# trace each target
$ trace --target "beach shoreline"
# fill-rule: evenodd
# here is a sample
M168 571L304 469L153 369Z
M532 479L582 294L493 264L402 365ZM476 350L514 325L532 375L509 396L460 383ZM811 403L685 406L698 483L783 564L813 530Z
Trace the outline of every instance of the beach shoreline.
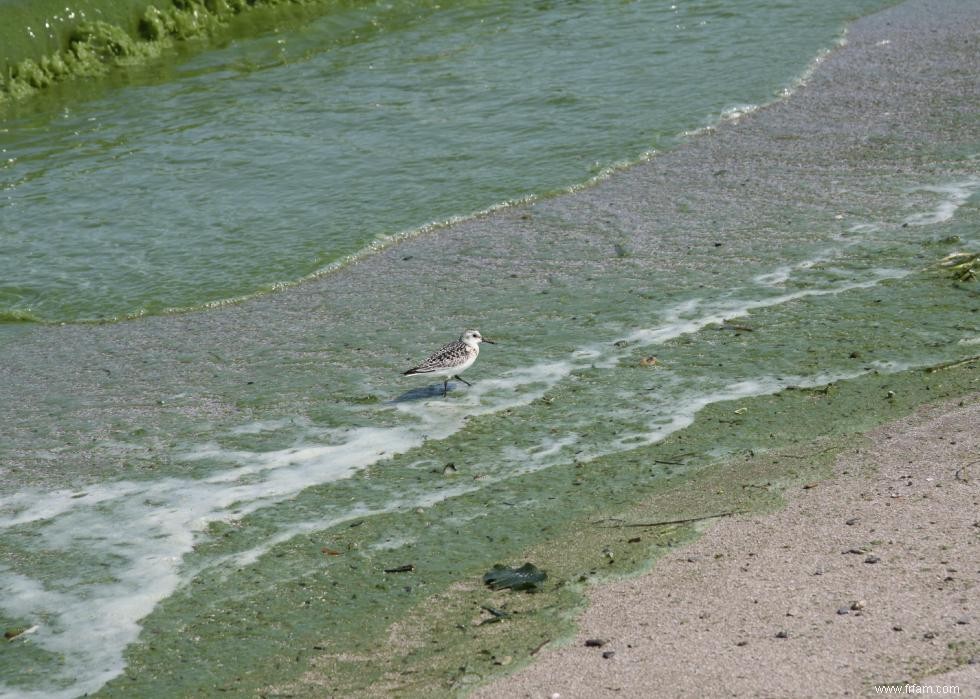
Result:
M650 570L622 580L599 582L591 588L574 637L539 650L528 667L473 691L472 697L624 697L877 695L889 686L902 693L939 693L980 696L980 528L977 514L980 503L980 405L976 394L922 406L907 416L868 431L866 444L849 444L835 458L831 471L807 483L792 484L784 491L785 507L774 512L726 516L703 523L699 538L657 559ZM953 31L942 12L951 6L911 1L856 23L843 47L815 75L825 86L835 78L882 71L895 77L897 66L920 67L957 50L971 23ZM814 96L805 88L792 99L794 112ZM904 105L914 114L929 102L914 100ZM944 44L934 38L938 30L957 37ZM899 52L887 62L873 53L878 50ZM780 119L769 113L770 128L778 130Z
M738 515L716 521L693 543L667 554L649 571L633 578L593 586L573 642L539 652L529 668L473 692L472 697L622 697L875 695L875 686L910 687L956 687L960 697L980 693L980 560L980 460L980 393L965 398L923 407L911 415L870 432L868 445L850 448L837 457L831 477L789 489L786 508L767 515Z
M694 135L684 144L570 194L505 208L385 247L333 272L275 294L202 312L105 324L25 327L4 348L0 409L15 466L0 472L11 493L64 492L69 515L95 502L107 516L60 520L67 533L46 549L27 536L15 562L24 572L52 561L73 579L72 555L93 568L109 549L68 537L92 524L117 528L110 505L132 505L146 527L122 530L131 561L165 563L113 569L135 590L169 575L174 587L144 595L127 621L140 638L119 646L114 675L99 696L176 696L196 692L270 696L512 696L599 696L704 695L692 679L710 683L712 693L788 696L869 691L875 682L931 681L974 682L976 647L976 482L964 454L977 453L977 370L976 285L954 282L934 264L956 244L975 240L976 154L975 74L980 8L967 4L914 0L859 21L792 96ZM398 379L413 353L448 329L472 327L505 341L477 367L474 386L438 399L412 398ZM481 578L491 565L533 562L550 576L539 595L487 590ZM676 663L662 651L680 628L706 646L676 644ZM162 519L175 533L159 551L146 548ZM934 519L936 532L907 529L902 513ZM727 579L731 603L695 598ZM809 680L779 670L802 660L821 670ZM656 618L630 636L637 603ZM881 586L886 579L918 585L905 598ZM339 462L351 468L334 481L326 473ZM516 668L519 674L481 689L476 687ZM113 499L119 482L137 495ZM651 689L651 666L666 672ZM958 537L954 554L935 549ZM742 672L754 660L762 673Z

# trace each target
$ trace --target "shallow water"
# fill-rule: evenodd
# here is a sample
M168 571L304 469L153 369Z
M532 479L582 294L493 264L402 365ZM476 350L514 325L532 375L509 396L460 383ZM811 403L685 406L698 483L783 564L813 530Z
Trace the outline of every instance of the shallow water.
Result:
M254 38L240 38L180 61L179 56L159 59L133 84L38 112L28 105L10 114L0 129L0 226L4 240L0 266L0 318L63 321L125 317L202 306L278 288L358 254L372 243L509 201L577 186L611 166L672 145L679 134L771 100L794 84L817 54L834 43L848 17L881 5L870 0L862 3L827 3L811 9L757 1L731 11L715 3L588 5L498 3L403 4L355 3L334 9L315 21Z
M764 451L793 443L803 429L772 412L741 429L760 399L785 391L894 376L897 388L909 370L974 355L980 338L975 287L952 284L932 265L951 250L977 248L980 213L974 142L943 137L915 141L921 167L898 168L899 128L883 125L867 156L806 151L801 169L792 149L807 130L784 120L789 107L759 115L781 138L775 148L747 124L692 136L687 146L569 196L536 200L402 242L320 278L240 305L101 325L8 325L0 335L0 417L7 431L0 450L1 625L31 630L0 656L4 692L12 696L178 695L221 688L249 691L301 675L314 646L359 650L416 602L470 572L511 556L581 514L629 502L657 484L664 471L692 469L744 450ZM440 385L398 374L467 326L476 326L499 343L484 347L478 362L444 400ZM238 43L180 64L189 77L126 89L221 101L266 69L232 75L217 69L246 48ZM815 435L872 425L886 395L874 395L806 428ZM515 12L511 33L540 38L563 11L589 26L600 7ZM815 37L813 47L797 64L765 62L784 71L742 103L772 95L804 72L837 30ZM423 217L370 232L385 235L525 193L519 185L458 210L416 202ZM292 199L310 197L297 180L277 198L253 202L261 215L282 217ZM666 136L705 125L729 98L690 111ZM293 136L279 121L298 118L268 103L264 132ZM484 171L443 154L477 180L508 168L488 152ZM641 136L628 148L608 148L603 164L635 157L650 145ZM633 128L607 107L581 128ZM378 571L414 561L420 574L400 586ZM539 186L557 188L586 181L592 156L585 155L579 171ZM280 157L268 143L230 176L248 179L251 163ZM600 486L583 493L574 483L591 465L604 471ZM110 112L156 108L97 100L77 107ZM676 467L650 464L647 446L664 445ZM611 11L607 21L627 35L640 24ZM229 121L258 117L259 104L246 101ZM596 144L572 128L566 136L590 141L568 155L571 163ZM707 411L727 421L712 431L697 422ZM210 201L202 180L179 195ZM276 266L270 252L249 258L258 270ZM807 129L835 120L802 110ZM483 7L452 6L451 11L480 19ZM304 72L330 51L313 51L298 67ZM187 173L206 172L188 147ZM399 28L424 45L422 25ZM318 207L296 205L295 217L315 216ZM130 298L115 280L106 298ZM218 149L253 128L215 139ZM503 181L513 184L528 173L518 167ZM412 74L432 67L401 60ZM83 188L75 205L95 207ZM221 179L215 201L234 189ZM738 158L725 163L725 138ZM95 298L71 294L80 309ZM104 177L93 160L86 177ZM203 117L190 131L215 127ZM272 51L274 39L251 41Z

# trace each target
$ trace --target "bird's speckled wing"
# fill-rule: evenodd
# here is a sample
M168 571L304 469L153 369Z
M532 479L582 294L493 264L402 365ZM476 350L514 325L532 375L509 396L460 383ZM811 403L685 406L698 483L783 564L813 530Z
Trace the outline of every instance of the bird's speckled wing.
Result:
M476 351L461 341L454 341L438 350L417 366L409 370L404 374L428 373L460 366L466 363Z

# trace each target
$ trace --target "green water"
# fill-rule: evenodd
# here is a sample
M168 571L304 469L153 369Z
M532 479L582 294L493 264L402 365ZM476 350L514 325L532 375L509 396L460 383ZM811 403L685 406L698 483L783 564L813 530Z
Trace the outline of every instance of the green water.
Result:
M544 195L583 183L611 166L672 145L683 132L716 122L727 109L766 103L794 84L820 50L833 45L848 18L881 5L823 2L817 7L761 2L740 5L737 13L713 2L673 5L477 3L419 4L352 3L330 8L320 19L301 24L287 15L279 30L256 37L227 38L212 50L147 59L107 78L62 87L63 97L14 105L0 124L0 319L57 321L109 319L201 307L294 283L396 235L516 199ZM0 14L25 10L15 3L0 8Z

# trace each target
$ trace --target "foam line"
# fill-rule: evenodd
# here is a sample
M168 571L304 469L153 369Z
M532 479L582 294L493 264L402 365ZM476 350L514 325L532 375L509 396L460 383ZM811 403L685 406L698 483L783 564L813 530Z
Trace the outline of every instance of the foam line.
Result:
M629 342L642 345L662 344L667 341L685 335L695 333L712 324L720 324L728 320L750 314L754 310L773 307L804 298L839 294L858 289L871 288L888 279L900 279L912 273L908 270L890 269L875 269L866 273L872 278L862 281L851 281L831 287L808 289L777 295L765 299L745 300L736 299L706 302L702 299L693 299L681 302L665 311L665 322L654 328L638 329L628 336Z
M965 180L934 186L923 186L915 188L911 192L928 192L940 195L940 201L932 210L916 213L906 217L902 223L912 226L922 226L942 223L952 219L958 209L964 205L980 188L980 178L970 178Z

